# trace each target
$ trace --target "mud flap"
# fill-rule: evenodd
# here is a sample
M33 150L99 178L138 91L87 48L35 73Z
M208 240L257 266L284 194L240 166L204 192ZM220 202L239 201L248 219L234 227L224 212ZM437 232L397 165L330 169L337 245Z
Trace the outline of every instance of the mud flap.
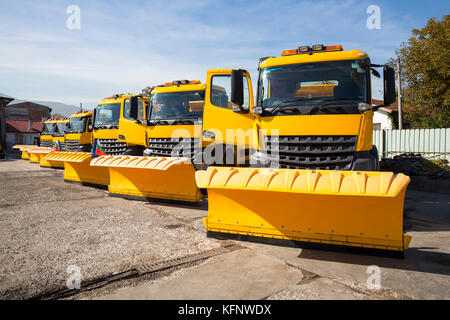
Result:
M365 172L285 169L224 168L211 167L206 170L196 171L196 181L199 188L206 188L208 192L208 217L203 219L207 232L279 239L303 242L309 242L397 251L407 250L411 238L403 233L403 209L405 192L410 179L402 174L395 175L389 172Z
M109 191L112 195L118 195L123 197L142 198L149 200L153 199L157 200L181 202L193 203L197 203L201 201L202 195L195 182L195 169L188 158L131 156L103 156L96 158L91 161L91 166L109 169L110 178Z

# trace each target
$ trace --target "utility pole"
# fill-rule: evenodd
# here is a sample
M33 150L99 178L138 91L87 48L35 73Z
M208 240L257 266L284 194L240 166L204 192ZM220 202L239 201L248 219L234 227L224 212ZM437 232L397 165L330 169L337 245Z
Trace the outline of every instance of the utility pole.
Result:
M398 90L398 125L400 130L401 130L403 126L402 123L402 103L401 84L401 78L400 61L400 57L398 57L397 60L397 70Z

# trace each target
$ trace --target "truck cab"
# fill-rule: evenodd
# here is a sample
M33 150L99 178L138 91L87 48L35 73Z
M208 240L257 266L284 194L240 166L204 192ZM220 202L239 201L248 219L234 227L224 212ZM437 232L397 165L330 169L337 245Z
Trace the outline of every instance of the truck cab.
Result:
M147 138L147 148L143 154L147 156L159 156L168 157L177 155L186 157L193 158L195 150L199 143L203 113L205 90L206 85L197 80L176 80L154 88L151 92L150 106L148 115L146 132Z
M40 134L40 146L43 147L52 147L52 139L53 139L52 135L53 133L56 129L56 120L46 120L43 125L43 129L41 133Z
M124 154L133 155L141 155L145 147L145 126L141 123L146 119L147 107L148 109L149 98L130 94L117 94L103 99L94 110L93 123L93 139L97 141L99 147L108 155L120 155ZM138 106L136 115L130 115L130 101L135 99Z
M68 126L66 130L65 141L67 151L78 152L90 152L92 148L92 112L86 111L73 114L69 117L69 122Z
M69 119L61 119L59 120L55 120L55 128L53 132L52 133L52 145L54 145L58 141L62 150L64 151L66 150L65 141L65 134L69 123Z
M312 47L305 46L292 50L283 50L281 57L269 57L260 59L257 87L256 106L253 105L250 75L244 70L208 70L208 86L220 85L227 88L227 104L216 103L211 95L206 97L203 133L216 130L216 134L224 135L225 127L220 123L226 123L226 128L253 128L253 134L247 134L248 138L245 146L251 150L250 165L258 167L268 167L296 169L355 170L374 171L378 169L378 153L372 143L373 113L371 90L371 75L380 76L374 67L384 67L384 94L385 106L395 101L395 80L392 68L371 64L368 54L358 50L344 51L341 46L330 46L316 45ZM237 143L228 137L217 142L228 143Z

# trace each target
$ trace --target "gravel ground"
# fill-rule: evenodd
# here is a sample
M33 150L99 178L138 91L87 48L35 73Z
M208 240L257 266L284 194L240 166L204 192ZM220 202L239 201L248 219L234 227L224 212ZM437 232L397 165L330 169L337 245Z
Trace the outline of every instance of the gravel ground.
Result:
M0 191L2 195L0 202L0 299L26 299L48 291L65 288L68 276L67 269L71 264L80 268L83 281L127 270L132 268L213 248L219 246L218 241L206 238L203 231L182 223L176 217L164 213L140 202L108 197L106 191L63 182L61 170L22 171L5 172L5 164L11 166L11 162L2 162L0 172Z
M73 264L80 268L83 283L109 275L221 246L221 241L206 238L201 218L207 215L207 205L192 207L141 202L109 197L106 191L74 184L63 183L63 170L44 169L23 160L0 161L0 283L0 299L25 299L60 289L65 289L68 277L67 268ZM246 249L227 253L217 257L183 266L109 284L102 288L78 293L67 299L99 299L110 297L156 299L162 298L207 299L218 296L230 299L254 297L258 299L449 299L450 277L450 233L449 196L435 193L407 191L405 211L405 230L413 239L404 259L359 255L330 251L281 247L241 241L233 241ZM367 289L368 266L380 267L381 288L375 291Z

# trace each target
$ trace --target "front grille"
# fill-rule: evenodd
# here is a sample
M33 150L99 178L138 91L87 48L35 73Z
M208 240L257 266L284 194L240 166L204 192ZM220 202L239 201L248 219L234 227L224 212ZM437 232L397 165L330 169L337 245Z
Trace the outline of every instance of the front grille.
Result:
M184 157L188 157L192 159L194 155L195 148L198 144L198 138L150 138L149 141L148 156L158 156L169 157L173 156Z
M126 143L124 142L120 142L116 139L99 139L98 141L99 147L100 145L106 154L111 155L119 155L123 154L126 150Z
M41 140L40 143L40 147L52 147L52 141L50 140Z
M69 151L77 151L79 146L79 140L67 140L66 138L66 150Z
M279 168L298 169L313 169L336 170L346 170L350 169L353 159L357 138L357 136L267 136L264 138L267 152L273 159L277 157L276 153L278 152Z

